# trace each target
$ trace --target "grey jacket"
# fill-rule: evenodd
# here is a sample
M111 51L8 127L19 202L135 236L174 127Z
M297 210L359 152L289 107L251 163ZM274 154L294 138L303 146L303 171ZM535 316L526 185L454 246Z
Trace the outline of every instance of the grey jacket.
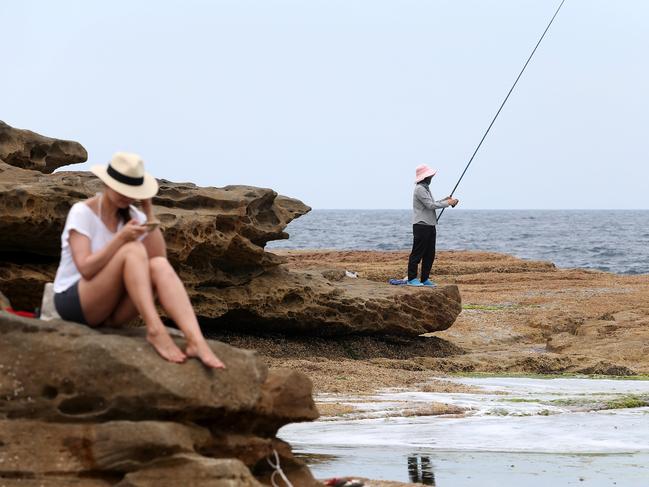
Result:
M415 186L413 197L413 224L424 224L433 226L437 224L437 218L435 210L450 206L446 200L435 201L429 189L429 185L423 182L419 182Z

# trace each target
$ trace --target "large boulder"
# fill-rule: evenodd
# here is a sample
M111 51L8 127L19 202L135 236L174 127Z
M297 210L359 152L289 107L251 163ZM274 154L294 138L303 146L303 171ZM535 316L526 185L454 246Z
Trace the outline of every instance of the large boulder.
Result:
M461 299L456 286L447 286L432 290L407 289L360 279L346 279L335 272L289 271L279 267L286 259L264 250L267 241L289 237L283 230L291 220L310 210L298 200L278 196L273 190L242 186L231 186L223 188L201 188L189 183L174 183L162 180L159 195L154 199L155 211L162 222L170 260L184 281L201 322L208 326L259 332L282 332L329 336L358 334L371 335L415 335L448 329L461 311ZM0 163L0 271L5 293L19 309L32 309L39 305L44 284L53 279L60 251L60 234L70 205L101 190L101 182L87 172L62 172L51 175L16 168Z
M202 325L238 331L297 333L304 335L335 336L347 335L412 336L448 329L461 311L461 300L457 287L448 286L433 290L411 290L365 280L346 280L342 271L290 271L282 267L286 257L268 252L264 248L268 241L289 238L284 228L294 219L311 210L298 200L280 196L272 190L247 186L229 186L222 188L202 188L190 183L176 183L160 180L160 193L153 199L155 215L160 219L167 244L169 260L185 283ZM16 167L0 161L0 288L18 309L33 309L39 306L44 284L53 279L60 253L60 236L70 205L102 191L103 183L89 172L60 172L52 174ZM3 155L11 152L4 146Z
M160 191L153 201L156 216L161 220L168 246L169 257L172 262L193 267L210 264L217 270L221 267L237 267L233 275L246 275L244 282L252 274L263 272L264 268L285 261L275 255L264 252L264 246L268 241L288 238L285 228L290 221L308 212L310 208L297 200L279 196L274 190L245 186L227 186L223 188L202 188L190 183L175 183L159 179ZM103 189L103 183L90 172L61 172L50 175L18 169L0 162L0 250L54 257L60 256L60 236L69 208L76 202L92 196ZM245 267L247 271L243 272L238 267Z
M46 137L28 130L16 129L0 120L0 159L11 165L27 169L34 169L46 173L51 173L59 167L85 162L89 156L83 146L77 142Z
M211 328L262 333L284 333L327 337L352 335L401 336L416 336L449 328L462 310L460 293L456 285L441 286L433 289L392 286L363 279L334 278L326 271L290 271L281 267L256 278L246 285L226 288L190 287L190 296L201 321L207 329Z
M280 427L291 422L313 420L319 417L312 398L310 381L300 372L267 369L255 353L210 341L210 345L228 367L224 370L208 370L195 359L179 366L162 360L136 330L124 335L110 334L63 321L47 322L20 318L0 311L0 479L7 475L29 478L60 476L61 483L87 476L125 486L156 485L191 485L258 485L251 472L261 479L268 475L267 457L277 450L285 472L300 486L317 485L307 468L291 455L290 447L274 436ZM194 467L196 472L187 484L180 480L180 472ZM157 484L151 479L166 477L168 483ZM174 475L172 465L184 466Z
M177 487L181 485L185 487L262 487L262 484L257 481L243 463L234 459L212 459L197 455L179 454L155 463L149 467L126 475L123 481L116 485L116 487Z
M202 188L190 183L176 183L160 180L160 193L154 199L155 213L161 221L168 247L168 256L173 265L199 286L222 286L242 284L283 262L283 258L265 251L264 246L268 241L289 238L284 228L291 220L308 212L310 208L295 199L280 197L273 190L246 186L229 186L222 188ZM57 262L60 254L60 237L70 206L101 191L103 186L99 179L87 172L60 172L52 175L16 168L0 162L0 261L27 263ZM2 260L2 253L11 257Z

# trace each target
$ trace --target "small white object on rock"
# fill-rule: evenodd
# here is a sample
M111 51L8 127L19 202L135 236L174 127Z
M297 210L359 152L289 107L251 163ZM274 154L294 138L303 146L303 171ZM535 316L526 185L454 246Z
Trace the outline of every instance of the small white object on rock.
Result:
M58 319L62 319L56 310L54 303L54 296L53 283L46 283L44 290L41 306L40 315L40 319L47 321Z

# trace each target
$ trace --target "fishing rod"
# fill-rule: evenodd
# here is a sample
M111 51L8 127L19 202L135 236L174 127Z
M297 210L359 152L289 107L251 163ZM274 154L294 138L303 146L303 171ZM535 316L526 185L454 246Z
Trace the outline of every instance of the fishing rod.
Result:
M562 0L546 28L524 65L518 76L504 99L501 105L476 148L450 195L452 197L459 185L477 153L503 108L509 98L515 87L545 36L566 0ZM443 207L437 219L439 221L445 209Z

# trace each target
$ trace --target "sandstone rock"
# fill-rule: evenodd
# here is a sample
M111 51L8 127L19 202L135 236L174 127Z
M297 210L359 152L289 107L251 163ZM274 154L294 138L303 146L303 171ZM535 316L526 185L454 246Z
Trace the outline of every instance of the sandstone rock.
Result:
M289 369L271 369L263 386L264 391L267 395L266 403L269 407L265 412L265 416L274 418L280 427L288 421L293 422L298 421L309 421L315 419L314 415L312 397L312 385L310 380L302 373Z
M94 472L103 472L110 474L132 472L144 467L156 459L179 453L193 453L210 443L210 433L206 429L191 425L187 426L170 422L138 421L116 421L93 424L54 423L35 420L2 420L0 424L0 456L4 461L0 463L0 479L3 472L22 472L37 475L56 474L60 475L87 474Z
M193 304L205 327L261 332L277 332L318 336L367 335L391 335L414 336L446 329L451 326L461 311L461 298L457 287L453 285L430 289L416 289L373 282L362 279L348 279L332 282L316 271L289 271L279 268L256 278L247 285L220 289L203 287L189 289Z
M52 173L56 168L67 165L85 162L88 157L86 150L77 142L55 139L43 136L28 130L16 129L0 121L0 159L11 165L27 169L34 169L46 173Z
M322 275L328 280L334 282L338 282L343 280L346 276L345 270L341 269L327 269L322 271Z
M2 478L0 485L2 487L114 487L113 481L101 479L84 477L75 477L65 476L61 477L53 476L35 478L27 476L26 478L13 476L14 474L10 474L12 476L7 478Z
M45 264L23 264L4 262L0 261L0 286L15 309L20 310L32 311L40 305L45 283L52 281L56 271L57 265L53 263Z
M274 191L251 187L199 188L192 184L161 181L161 192L154 201L157 216L163 223L169 258L185 284L202 324L241 331L297 333L325 336L361 334L414 336L449 328L461 311L461 300L457 288L453 286L430 290L412 290L364 280L346 279L336 273L301 271L289 272L277 267L285 259L265 251L264 246L269 240L286 237L284 229L289 222L310 209L298 201L278 196ZM44 283L53 279L60 250L60 233L70 204L101 190L101 183L94 176L80 172L62 172L49 176L0 164L0 238L0 277L4 282L3 290L16 306L28 310L40 305Z
M259 410L268 370L254 352L236 349L219 342L210 342L215 352L229 367L225 370L206 370L196 359L180 366L161 360L143 338L104 334L90 328L62 321L24 320L0 313L0 332L3 338L0 344L0 413L13 418L38 419L61 422L89 422L133 419L133 413L140 420L178 420L196 422L212 427L221 425L240 426L239 432L256 432L248 417L268 413L267 399ZM307 403L294 403L296 419L315 419L317 414L308 390L300 397ZM271 405L270 414L275 422L279 418L291 421L284 408L282 415L273 414ZM43 367L43 357L56 364L56 368ZM301 383L309 387L308 379L304 378ZM271 435L275 431L263 431Z
M134 473L127 474L122 482L118 483L115 487L177 487L181 485L185 487L262 487L242 462L234 459L217 459L207 458L196 455L179 454L156 462L149 467Z
M285 250L279 249L275 252L286 258L290 267L298 269L325 269L329 274L336 270L342 273L347 268L358 272L360 277L385 283L391 278L400 278L405 276L409 253L404 251L338 250ZM458 283L471 284L485 280L485 272L491 277L498 274L504 280L511 280L514 274L554 273L558 270L552 262L525 260L510 255L479 251L441 251L436 254L435 262L432 271L434 276L443 276L444 280L453 279Z
M308 487L316 484L307 468L293 457L288 445L275 438L278 428L291 422L312 420L319 417L311 396L311 383L302 373L278 370L269 372L254 352L234 348L219 342L209 343L227 366L227 370L207 370L196 359L179 366L162 360L145 341L141 330L130 330L119 335L62 321L45 322L21 318L0 311L0 472L0 476L35 478L58 476L69 480L85 475L101 481L126 474L123 485L168 485L153 480L165 477L176 480L176 485L257 485L248 468L265 478L266 457L275 449L296 485ZM178 472L195 471L186 483L169 474L170 465L178 466ZM211 457L237 458L246 463L216 460Z
M285 261L284 259L264 250L267 241L289 238L284 230L290 221L308 212L310 208L297 200L279 196L273 190L244 186L227 186L223 188L201 188L189 183L184 184L161 181L160 193L155 199L157 216L163 223L170 261L184 273L185 280L197 286L222 286L242 284Z
M284 261L281 257L264 251L267 241L289 237L283 230L291 220L309 211L309 207L289 198L278 198L273 190L246 186L230 186L223 188L201 188L189 183L176 183L160 180L160 193L154 200L156 216L161 220L168 247L168 256L173 265L184 272L186 279L198 286L220 286L241 284ZM48 175L16 168L0 162L0 251L10 255L2 260L12 262L16 255L27 263L37 258L57 262L60 254L60 235L69 209L72 204L102 190L102 183L92 174L84 172L64 172Z
M286 333L322 336L365 335L383 336L388 335L413 336L446 329L451 326L461 311L461 298L456 285L442 286L436 289L414 289L357 279L343 279L339 281L330 281L317 272L303 271L288 271L281 267L256 278L246 285L222 288L195 284L189 271L181 271L181 277L187 284L189 294L200 321L206 331L225 329L242 333ZM5 283L3 289L18 309L30 310L40 305L44 283L53 278L56 265L30 265L4 264L0 262L0 279Z
M141 330L101 331L58 320L45 323L0 313L0 479L8 485L57 487L61 485L105 486L256 486L270 482L273 471L266 459L275 454L295 487L310 487L318 484L304 464L293 456L289 445L275 437L283 424L317 419L310 380L300 372L278 369L269 371L255 353L216 342L209 343L228 367L224 371L207 370L194 359L180 366L163 361L144 340ZM208 188L162 180L153 207L165 233L170 261L186 284L203 326L245 332L283 333L325 337L374 335L413 340L420 334L449 328L462 309L457 286L418 290L393 287L361 279L349 280L338 272L306 271L291 272L281 266L287 259L264 250L267 241L286 238L286 224L311 210L300 201L280 196L272 190L242 186ZM1 287L17 308L30 309L39 304L44 283L53 279L60 253L60 234L70 205L102 190L102 182L87 172L67 172L45 175L61 165L76 162L72 143L44 138L30 132L13 129L3 124L0 128L0 276Z
M211 437L208 430L194 426L187 426L174 423L143 421L122 421L93 424L61 424L38 421L6 420L0 422L0 479L10 473L14 476L27 476L42 478L57 476L71 482L77 477L97 476L111 482L106 485L115 485L114 479L126 474L120 486L213 485L218 486L260 486L244 463L234 458L216 459L200 455L196 452L210 443ZM70 485L62 481L59 485Z

